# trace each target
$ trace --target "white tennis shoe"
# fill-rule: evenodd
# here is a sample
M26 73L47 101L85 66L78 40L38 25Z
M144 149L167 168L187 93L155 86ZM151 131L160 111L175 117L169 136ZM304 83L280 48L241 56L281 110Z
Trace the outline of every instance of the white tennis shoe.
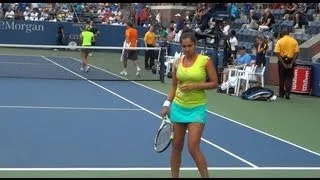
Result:
M124 71L120 72L120 75L125 75L126 77L127 73L127 72L123 70Z
M86 70L84 71L88 72L90 67L91 66L86 66Z

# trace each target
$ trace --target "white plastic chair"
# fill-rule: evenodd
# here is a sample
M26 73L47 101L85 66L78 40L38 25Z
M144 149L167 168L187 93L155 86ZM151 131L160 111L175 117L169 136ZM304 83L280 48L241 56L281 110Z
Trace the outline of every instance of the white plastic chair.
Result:
M238 96L239 94L241 85L244 80L245 83L245 89L242 91L247 91L245 90L249 89L249 82L250 80L254 80L255 77L254 72L256 71L257 65L250 65L252 66L247 66L242 70L237 71L238 80L237 83L237 88L236 95Z
M228 78L227 85L226 94L229 94L229 88L232 87L234 88L234 93L231 95L236 95L237 93L238 87L237 87L238 85L239 71L242 71L242 66L229 66L228 71L229 69ZM244 65L243 68L244 70L246 67L246 65Z
M175 61L179 59L182 55L182 53L180 52L175 52L174 56L165 56L165 60L166 58L164 65L165 63L166 69L165 75L166 74L168 74L168 72L171 72L172 63L173 65Z
M254 78L249 81L249 84L257 84L259 83L258 78L260 79L261 87L265 87L265 81L264 76L266 68L264 65L261 70L261 72L256 72L255 70L254 74Z

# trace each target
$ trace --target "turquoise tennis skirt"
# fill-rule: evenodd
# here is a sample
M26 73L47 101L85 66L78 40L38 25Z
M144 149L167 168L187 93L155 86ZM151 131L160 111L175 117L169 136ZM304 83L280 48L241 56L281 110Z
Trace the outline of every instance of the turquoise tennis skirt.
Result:
M171 122L176 123L201 123L205 124L206 120L206 111L207 107L206 105L202 105L190 108L183 107L179 105L173 101L171 105L169 117Z

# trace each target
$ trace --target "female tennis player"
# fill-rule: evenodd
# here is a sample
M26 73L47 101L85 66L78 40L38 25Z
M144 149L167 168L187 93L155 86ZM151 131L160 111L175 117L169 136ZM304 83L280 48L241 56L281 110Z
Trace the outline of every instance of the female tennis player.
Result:
M212 60L207 56L195 53L196 44L197 40L194 34L190 32L184 32L180 38L180 42L184 55L176 62L172 72L172 87L168 94L167 100L164 102L161 114L163 118L168 114L169 118L173 124L174 137L172 142L171 165L171 172L172 178L178 178L180 169L181 159L181 155L184 144L184 140L187 129L188 131L188 149L202 177L207 178L209 177L206 160L200 148L200 141L206 121L206 101L205 90L216 88L218 85L217 74Z
M90 26L86 26L84 30L80 35L80 37L81 43L83 47L87 46L91 46L93 44L91 43L95 41L94 32L93 34L90 30L91 28ZM82 62L80 70L83 71L84 69L87 73L88 71L90 67L89 67L87 58L89 53L90 53L90 49L82 48L81 50L81 54Z

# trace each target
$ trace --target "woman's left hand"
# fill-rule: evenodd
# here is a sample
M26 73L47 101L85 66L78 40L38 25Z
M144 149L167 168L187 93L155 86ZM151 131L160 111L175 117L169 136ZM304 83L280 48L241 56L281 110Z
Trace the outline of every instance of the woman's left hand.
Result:
M196 85L193 83L188 83L190 84L185 84L181 85L180 90L184 92L188 92L195 89Z

